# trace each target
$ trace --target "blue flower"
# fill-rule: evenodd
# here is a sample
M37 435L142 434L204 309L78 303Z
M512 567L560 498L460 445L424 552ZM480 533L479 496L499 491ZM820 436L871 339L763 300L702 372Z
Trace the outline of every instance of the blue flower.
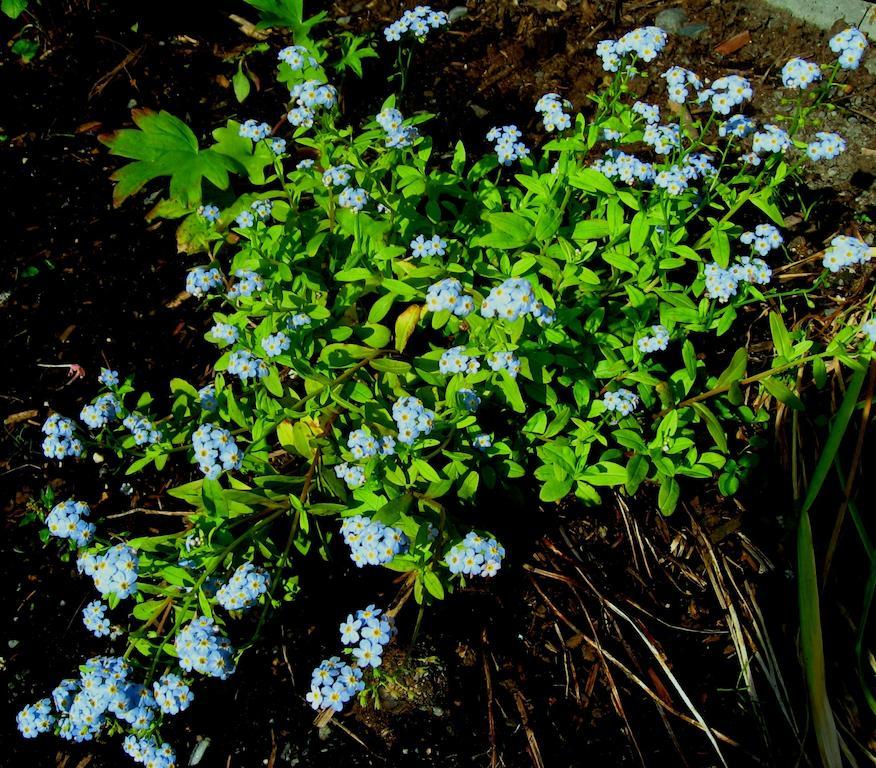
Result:
M809 158L815 161L825 159L833 159L846 150L846 144L843 138L839 135L835 133L823 132L816 132L816 140L808 144L806 151Z
M364 189L360 188L346 187L341 192L338 197L338 204L343 208L351 210L356 213L362 210L368 201L368 196Z
M280 61L285 63L294 71L301 71L306 65L314 68L318 66L317 62L313 57L309 55L308 50L302 46L294 45L285 47L277 54Z
M829 46L834 53L838 54L838 62L843 69L857 69L868 46L868 42L864 34L855 27L850 27L835 35L829 42Z
M106 604L99 600L95 600L88 603L83 610L82 615L84 625L89 631L97 637L108 636L110 633L110 621L105 615L108 608Z
M226 344L233 344L239 339L239 330L233 325L222 322L217 322L209 331L210 335L219 341Z
M469 373L476 373L481 366L475 357L466 355L464 346L457 346L449 349L442 353L439 363L439 370L442 374Z
M386 133L385 144L387 148L401 148L411 146L419 136L418 130L413 126L406 126L402 123L404 119L401 112L394 108L385 108L377 115L376 120Z
M702 87L702 82L698 76L691 71L679 66L672 66L664 72L662 76L667 82L668 97L669 101L679 104L685 104L689 95L689 90L688 86L692 86L698 93ZM657 122L649 120L648 122Z
M334 470L337 477L343 479L347 486L351 489L361 487L365 482L365 476L364 471L361 467L344 462L335 466Z
M278 356L288 350L291 344L289 337L281 331L264 338L260 343L265 353L269 358Z
M508 125L500 128L495 126L486 135L487 140L494 143L494 148L500 164L507 166L516 160L529 155L529 149L519 140L523 135L515 125Z
M90 543L96 530L95 525L84 520L90 513L90 509L86 503L79 501L67 500L54 506L47 516L45 521L49 533L53 536L71 541L78 547L83 547Z
M643 133L643 141L653 147L656 154L661 155L667 155L674 149L679 148L681 142L679 125L674 123L666 125L648 124Z
M623 416L627 416L637 407L639 400L638 396L629 390L621 388L615 391L607 391L603 397L603 403L608 411L617 413Z
M727 75L712 82L710 87L700 92L697 101L702 104L710 100L713 111L722 115L729 115L731 110L754 96L750 83L747 79L737 75Z
M76 435L74 422L70 419L55 413L48 417L40 430L46 435L42 443L42 447L45 457L61 460L69 456L80 457L84 455L85 450L81 441Z
M531 283L527 280L522 278L509 278L500 285L492 289L487 297L482 303L480 310L482 316L489 318L496 317L513 321L522 316L531 315L543 326L552 323L554 319L554 314L552 310L536 299Z
M489 366L492 370L497 372L504 369L510 374L512 378L516 378L520 370L520 362L512 352L504 351L494 351L488 355L486 359Z
M198 267L188 273L186 281L186 291L193 296L200 297L206 294L213 288L222 284L222 277L218 269L214 268Z
M107 393L97 398L94 403L84 406L80 414L80 418L90 429L99 429L118 418L122 407L120 402L113 394Z
M472 576L490 577L495 576L501 566L505 553L504 549L494 538L486 539L472 530L463 540L451 547L445 555L444 561L451 573Z
M346 187L350 182L352 177L349 172L353 169L351 165L345 164L337 166L333 166L326 169L323 174L322 179L324 186L329 187L335 186Z
M435 418L435 412L425 408L421 400L410 396L402 396L392 407L392 415L398 429L398 440L403 443L410 444L418 437L428 435L432 430Z
M287 145L286 140L282 138L274 138L268 143L273 153L278 156L285 154Z
M651 334L638 339L637 344L639 351L646 353L657 351L662 351L667 348L670 336L668 331L663 325L655 325L650 328Z
M744 138L754 132L756 128L754 121L743 115L734 115L729 118L719 126L719 135L722 137L730 136L738 138Z
M846 267L865 263L870 260L874 250L861 240L852 236L840 235L832 239L831 244L826 250L823 257L823 263L824 267L835 273Z
M16 722L19 731L24 738L34 738L39 735L50 731L56 719L51 713L51 703L49 699L42 699L34 704L25 706L16 716Z
M381 665L382 661L383 646L378 643L367 640L361 640L360 643L352 652L360 667L371 667L375 668Z
M109 388L114 388L119 386L119 375L117 371L106 368L102 368L98 377L98 382Z
M264 281L257 273L251 270L240 268L235 273L236 281L227 292L227 298L231 300L250 297L255 293L264 290Z
M230 431L215 425L203 424L191 434L195 460L198 462L200 470L209 478L215 479L224 471L230 471L239 469L242 463L242 455Z
M387 42L398 42L409 31L419 42L423 42L431 30L437 29L449 23L449 16L443 11L437 11L428 6L421 5L405 11L400 18L393 22L384 29L384 35Z
M482 433L475 436L472 441L472 445L482 451L489 449L492 445L492 438L490 435Z
M198 206L197 213L209 223L214 223L219 220L221 215L220 210L216 205L212 204Z
M124 418L122 423L131 433L134 438L135 444L139 446L147 445L156 443L161 440L161 434L156 425L141 414L134 412Z
M765 124L762 132L756 132L753 137L753 151L758 154L765 153L781 153L790 148L791 144L790 138L785 131L772 124Z
M785 87L803 90L817 80L821 79L822 75L820 67L815 63L806 61L800 58L791 58L783 67L781 72L782 82Z
M630 185L638 181L649 182L654 180L655 176L654 166L650 163L643 162L634 156L618 150L614 149L607 151L604 158L595 162L592 167L610 179L619 179Z
M345 542L350 548L352 561L360 568L366 565L382 565L390 561L397 555L406 552L409 544L408 538L401 530L370 519L366 517L357 515L343 519L340 530Z
M216 593L217 602L228 611L243 611L255 605L262 594L266 593L268 589L268 575L263 569L257 568L251 563L245 563L238 567L228 582L221 586Z
M876 317L871 317L870 319L862 323L859 330L866 335L871 342L876 342Z
M446 278L428 287L425 305L426 311L438 312L444 310L451 311L455 316L464 317L474 310L474 302L471 296L462 294L462 284L456 278Z
M415 237L410 243L411 256L414 258L421 258L434 255L445 255L447 246L447 242L438 235L433 235L430 239L421 234Z
M77 568L92 578L96 589L104 596L114 594L121 599L129 597L137 592L138 566L138 556L133 548L125 544L119 544L109 548L102 555L95 555L89 552L82 552L77 559Z
M481 399L473 390L467 389L461 389L457 391L456 396L457 402L462 409L468 412L472 413L476 412L481 403Z
M259 123L253 119L249 119L239 126L239 135L244 138L248 138L254 141L259 141L267 138L271 133L271 126L266 122Z
M535 111L541 114L545 129L548 132L560 131L568 129L571 125L571 118L564 110L571 108L571 104L555 93L547 93L540 98L536 104Z
M354 618L351 613L344 622L340 626L341 642L346 646L357 644L360 638L359 630L362 626L362 621Z
M233 660L234 650L229 640L222 634L212 619L205 617L195 618L178 633L174 643L181 668L187 671L196 671L205 675L225 679L235 671Z
M632 111L640 116L649 124L658 123L660 115L658 106L650 104L640 101L636 101L632 107Z
M758 224L753 231L746 231L740 237L740 242L747 245L751 245L752 249L762 256L767 255L771 250L779 248L784 241L778 229L774 226L770 224Z

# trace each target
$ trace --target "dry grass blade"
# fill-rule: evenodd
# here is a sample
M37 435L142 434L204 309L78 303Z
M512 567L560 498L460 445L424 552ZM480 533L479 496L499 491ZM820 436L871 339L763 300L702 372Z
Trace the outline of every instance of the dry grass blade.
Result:
M629 624L636 633L662 669L665 676L670 682L706 735L722 764L727 768L727 763L710 726L706 722L683 687L674 675L666 661L665 655L655 646L634 620L612 602L600 594L579 567L576 566L576 570L588 586L605 606L617 616Z

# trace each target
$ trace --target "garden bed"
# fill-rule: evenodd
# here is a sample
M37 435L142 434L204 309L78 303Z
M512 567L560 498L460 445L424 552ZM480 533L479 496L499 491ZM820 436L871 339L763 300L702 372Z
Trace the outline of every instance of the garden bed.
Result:
M783 467L781 451L765 454L749 488L734 502L698 485L673 518L662 519L647 491L630 506L614 495L602 508L547 505L509 522L505 510L520 508L521 488L512 487L484 503L482 518L502 533L512 567L491 585L468 589L426 611L410 654L397 671L412 700L387 700L379 713L357 711L319 732L304 699L309 671L333 641L337 616L353 602L391 601L399 589L386 575L339 566L330 575L305 558L297 572L307 588L269 622L261 645L249 653L231 681L201 684L195 706L166 731L183 764L200 751L200 766L442 765L570 766L588 763L718 765L713 738L730 766L785 764L796 758L805 729L794 633L790 483L772 481ZM240 107L229 88L234 66L224 58L252 42L226 15L250 10L227 2L180 13L170 4L130 13L109 5L48 3L40 17L43 53L28 66L6 54L0 73L6 104L0 149L3 175L14 195L3 234L3 354L12 364L0 389L7 426L2 458L4 614L10 617L1 652L10 708L0 724L5 748L0 766L102 768L122 763L118 743L71 746L49 739L23 743L14 731L14 713L99 650L78 625L87 590L74 569L40 546L34 526L19 526L29 503L47 485L104 500L107 509L154 507L171 477L137 477L131 498L120 491L120 479L89 465L59 467L41 457L39 429L48 407L75 414L90 395L101 365L137 372L140 386L159 394L169 377L205 373L214 358L203 337L210 318L181 293L190 259L176 253L172 222L143 223L150 202L138 197L113 210L109 174L116 166L95 136L127 124L132 105L167 109L205 135L228 116L279 115L284 97L270 75L282 35L270 37L271 51L250 62L264 87ZM592 52L597 40L646 22L673 3L628 3L616 27L608 9L589 2L470 3L467 14L416 56L404 100L405 112L442 111L429 128L438 152L449 152L460 137L473 152L487 152L484 134L491 125L516 122L536 142L531 106L543 92L557 91L578 106L605 76ZM750 77L762 91L774 88L777 68L791 55L812 55L825 36L777 12L738 2L715 4L683 2L689 23L708 25L696 37L672 36L665 58L709 77L728 70ZM790 210L786 239L800 258L818 252L837 231L866 231L873 216L876 95L870 74L854 72L850 96L824 127L846 135L850 149L839 164L814 169L802 201L819 202L818 215L807 220ZM847 670L850 633L838 628L834 636L844 706L838 716L865 745L867 721ZM365 86L352 79L342 93L351 120L376 112L389 64L367 60ZM333 3L330 16L357 31L378 31L399 13L395 3ZM758 710L751 702L734 633L770 658L788 690L757 672ZM751 41L725 57L714 53L716 46L748 30ZM767 336L754 310L747 318L753 352ZM403 642L413 636L417 613L413 606L399 619ZM148 530L174 530L174 518L146 518ZM83 366L87 377L67 383L67 364ZM683 697L692 701L711 734L690 715ZM838 568L838 577L854 584L855 570ZM668 668L684 693L666 686ZM781 708L787 704L798 720L792 727ZM759 100L760 109L775 107L777 96Z

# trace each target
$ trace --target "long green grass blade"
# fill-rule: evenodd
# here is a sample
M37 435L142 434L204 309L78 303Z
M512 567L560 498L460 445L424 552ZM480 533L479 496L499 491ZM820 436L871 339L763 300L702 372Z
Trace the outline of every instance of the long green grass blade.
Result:
M862 368L852 376L841 405L836 415L829 435L815 468L800 512L797 543L798 577L798 593L803 661L817 743L823 764L828 768L841 768L842 764L838 734L827 691L823 641L820 614L818 579L809 511L819 494L844 436L859 396L867 370Z

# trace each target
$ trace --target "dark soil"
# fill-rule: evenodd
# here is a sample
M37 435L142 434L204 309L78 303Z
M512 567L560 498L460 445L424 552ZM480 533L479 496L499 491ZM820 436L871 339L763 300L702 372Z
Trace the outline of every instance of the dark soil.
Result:
M298 566L303 592L268 624L263 644L247 654L231 681L198 683L195 705L166 732L184 766L199 740L210 739L199 766L392 765L443 766L720 765L705 734L671 712L691 713L661 666L665 663L709 726L735 743L720 745L729 766L792 764L801 748L755 663L760 712L751 706L727 623L733 616L758 648L758 610L763 611L801 734L806 732L794 636L793 583L787 580L786 523L775 515L776 499L790 512L786 480L769 485L764 471L738 505L705 491L668 522L658 517L646 495L632 511L613 498L604 509L551 511L488 499L481 511L506 538L509 566L489 589L470 589L427 611L407 665L428 671L412 702L385 701L382 713L346 716L324 733L315 732L304 696L311 667L334 645L336 626L353 603L389 602L398 589L386 575L305 560ZM190 259L177 255L172 223L148 224L142 219L152 202L141 196L113 210L109 175L116 165L95 137L128 123L132 105L167 109L205 135L228 117L275 116L284 97L272 87L273 51L250 60L265 89L239 106L227 85L235 67L223 57L251 43L226 14L254 15L237 2L124 4L49 0L37 10L43 52L28 66L4 50L1 66L0 171L11 194L2 231L2 355L9 363L0 398L7 423L0 461L4 523L0 567L4 583L0 609L9 622L2 639L0 671L7 684L7 712L0 714L0 766L100 768L128 764L115 738L104 744L69 745L49 737L25 743L14 730L14 713L106 646L86 639L77 614L90 594L69 563L58 562L55 547L41 547L34 527L19 527L28 500L48 485L103 503L109 512L144 500L158 489L148 478L138 482L132 502L118 492L122 479L103 467L47 464L39 452L39 427L50 408L74 416L92 394L100 365L136 372L139 385L161 396L170 377L207 375L211 354L201 337L208 318L179 296ZM603 78L591 52L598 38L617 35L608 6L548 0L469 2L468 15L417 53L402 109L441 112L428 129L442 152L461 137L474 153L485 149L484 132L494 124L517 122L537 140L532 105L543 92L556 89L579 106ZM708 75L731 69L771 90L777 68L790 55L812 55L825 35L744 2L683 2L690 21L709 25L698 39L674 37L664 58ZM851 151L841 164L811 179L811 187L827 187L820 215L798 227L800 247L813 252L839 228L857 224L873 205L873 154ZM858 72L848 103L830 122L855 147L875 147L872 77ZM342 90L350 119L373 112L387 92L387 63L369 59L367 84L350 83ZM379 30L399 12L399 4L379 1L328 5L333 16L357 30ZM843 695L842 718L865 741L867 726L854 692ZM664 3L638 2L622 17L620 30L651 21ZM725 59L714 53L715 45L747 28L753 41ZM409 607L399 620L403 643L412 639L417 611ZM67 383L65 368L68 363L83 366L86 378ZM0 28L12 36L20 26L3 19ZM778 470L778 453L764 465Z

